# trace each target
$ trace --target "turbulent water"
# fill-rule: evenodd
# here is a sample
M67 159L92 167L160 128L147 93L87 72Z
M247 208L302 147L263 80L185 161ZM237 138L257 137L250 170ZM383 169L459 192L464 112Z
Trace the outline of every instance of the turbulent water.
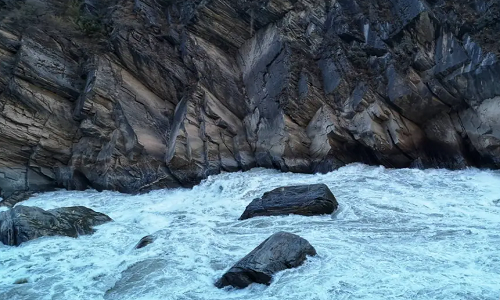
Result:
M115 221L98 227L96 234L75 239L66 237L45 237L14 247L0 246L0 299L239 299L447 299L500 299L500 173L496 171L483 171L472 169L461 171L431 170L392 170L361 165L351 165L325 175L286 174L258 169L243 173L224 174L211 177L193 189L160 190L143 195L133 196L110 192L71 192L63 191L41 194L22 204L48 209L62 206L83 205L109 215ZM319 253L299 268L278 273L269 286L255 284L244 290L218 289L212 285L228 268L276 231L287 231L305 237ZM262 217L241 221L237 219L251 200L280 185L324 183L330 187L340 204L340 210L333 215L309 217L297 216ZM142 236L154 233L159 237L154 243L142 249L132 250ZM13 284L25 278L29 283Z

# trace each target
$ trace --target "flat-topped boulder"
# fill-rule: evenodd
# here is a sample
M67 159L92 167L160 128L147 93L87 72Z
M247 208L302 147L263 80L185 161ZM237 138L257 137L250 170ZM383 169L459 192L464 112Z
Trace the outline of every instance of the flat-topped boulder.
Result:
M82 206L66 207L49 210L44 210L37 207L31 207L18 205L11 210L0 212L0 242L6 245L17 246L24 242L44 236L60 236L77 237L80 235L86 235L94 233L93 226L101 225L112 220L109 216L103 214Z
M261 198L254 199L246 208L240 219L241 220L259 216L272 216L294 214L308 216L330 214L334 212L338 207L336 199L328 187L324 184L314 184L312 185L306 185L281 187L265 193Z
M285 269L294 268L303 264L307 256L312 256L316 255L316 251L312 245L305 239L292 233L282 232L278 232L268 238L231 268L215 283L216 287L221 288L228 286L232 286L238 288L244 288L253 283L257 283L269 285L274 274Z

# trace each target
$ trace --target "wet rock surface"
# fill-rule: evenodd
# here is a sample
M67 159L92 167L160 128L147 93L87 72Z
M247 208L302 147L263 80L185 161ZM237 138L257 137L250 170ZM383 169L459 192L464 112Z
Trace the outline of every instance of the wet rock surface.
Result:
M157 281L158 289L161 289L161 285L166 284L163 279L158 280L157 277L165 273L168 268L168 261L163 259L146 259L148 260L141 261L134 264L129 267L121 273L121 278L116 282L114 286L105 293L104 299L109 300L115 299L116 300L120 300L132 297L138 299L143 296L140 287Z
M30 207L19 205L10 210L0 213L0 242L6 245L13 246L17 246L25 242L44 236L65 236L77 238L80 235L86 235L94 233L94 227L112 220L106 215L81 206L57 208L57 209L46 210L36 207Z
M151 235L149 235L144 237L135 245L134 249L140 249L145 247L150 244L151 244L155 241L155 237Z
M472 166L500 168L500 96L499 25L500 5L497 0L466 1L383 0L369 1L278 0L266 1L229 0L137 1L104 0L71 1L77 4L76 10L62 6L64 1L44 0L40 1L0 1L0 193L3 198L19 190L44 191L59 187L79 190L88 188L141 192L157 188L191 186L212 174L263 167L295 172L328 172L353 161L399 168L413 166L457 169ZM22 11L25 3L32 5L25 12L43 10L33 16ZM80 16L67 15L75 10ZM92 20L84 24L75 20Z
M33 192L29 191L16 191L1 201L0 202L0 207L6 207L11 208L15 206L16 204L24 201L29 199L33 194Z
M270 216L294 214L308 216L328 214L332 213L338 208L338 204L334 196L328 187L324 184L316 184L312 185L291 186L278 188L266 193L260 198L254 199L246 208L240 219L241 220L259 216Z
M303 264L307 256L312 256L316 255L316 250L310 245L308 241L296 235L285 232L279 232L272 235L251 252L232 267L215 283L216 287L221 288L228 286L232 286L238 288L244 288L253 283L257 283L269 285L272 279L273 274L286 269L298 267Z

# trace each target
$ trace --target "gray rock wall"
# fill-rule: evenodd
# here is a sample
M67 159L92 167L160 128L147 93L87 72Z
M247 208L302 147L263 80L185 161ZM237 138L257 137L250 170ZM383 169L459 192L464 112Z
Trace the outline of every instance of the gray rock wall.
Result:
M79 8L84 14L96 14L98 9L107 29L104 35L94 39L48 23L39 17L33 26L19 26L8 14L3 14L0 31L0 191L4 197L17 190L46 190L58 187L73 189L91 188L136 192L157 188L194 185L206 176L224 171L244 170L257 166L296 172L326 172L354 161L396 167L433 167L462 168L468 166L500 168L500 43L500 5L498 1L350 0L283 0L249 1L242 0L134 1L107 0L101 2L87 1ZM44 0L47 8L57 14L58 0ZM0 1L6 11L9 3Z

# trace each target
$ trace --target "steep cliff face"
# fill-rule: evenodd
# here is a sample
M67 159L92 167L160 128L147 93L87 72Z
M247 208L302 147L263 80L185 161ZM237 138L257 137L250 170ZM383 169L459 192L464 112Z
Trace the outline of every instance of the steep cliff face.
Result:
M396 167L433 167L462 168L468 166L500 168L500 3L496 0L472 1L378 0L374 1L346 0L142 0L70 1L73 7L64 7L66 1L52 0L19 2L0 0L2 19L0 27L0 190L4 196L16 190L45 190L57 187L72 189L96 188L134 192L163 187L190 186L211 174L248 169L258 166L296 172L326 172L351 162L361 162ZM20 10L33 7L30 18Z

